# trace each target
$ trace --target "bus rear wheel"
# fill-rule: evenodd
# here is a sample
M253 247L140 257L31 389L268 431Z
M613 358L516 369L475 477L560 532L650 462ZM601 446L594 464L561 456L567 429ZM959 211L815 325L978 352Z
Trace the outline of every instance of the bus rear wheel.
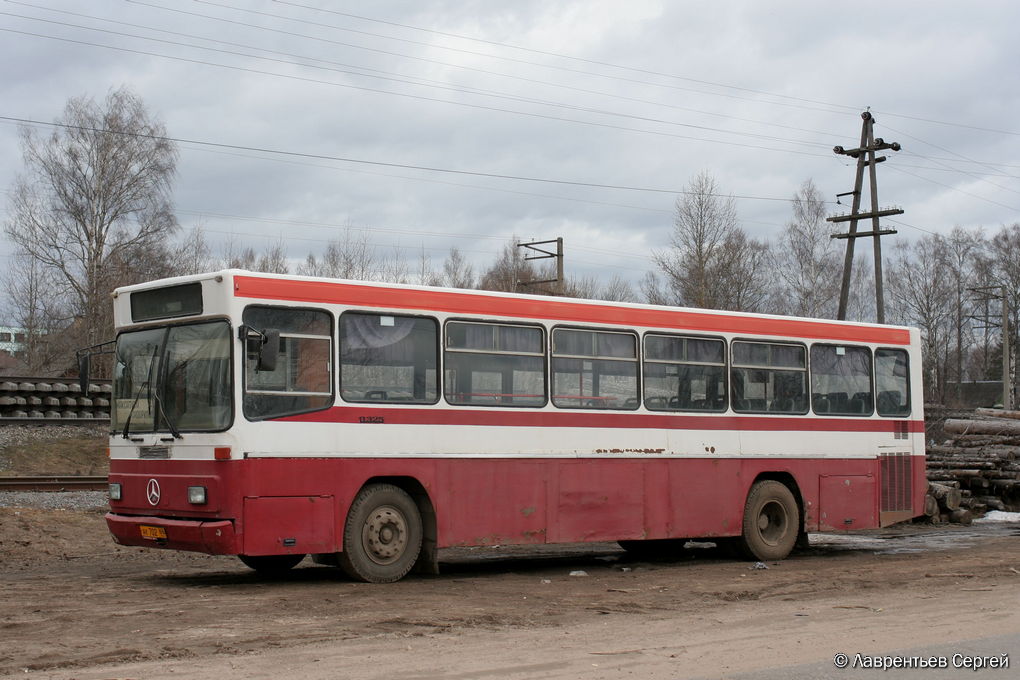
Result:
M344 572L352 578L366 582L385 583L397 581L408 573L414 565L421 549L423 532L420 514L414 500L401 488L388 484L373 484L363 488L352 503L344 526L343 549L339 556L339 563Z
M754 484L749 492L745 506L742 525L742 534L737 541L737 547L746 557L763 561L784 559L790 554L797 540L800 527L800 514L797 502L791 490L783 483L773 480L763 480Z
M260 556L238 555L242 563L260 574L268 576L275 576L286 572L294 567L304 559L305 554L295 554L291 555L266 555Z

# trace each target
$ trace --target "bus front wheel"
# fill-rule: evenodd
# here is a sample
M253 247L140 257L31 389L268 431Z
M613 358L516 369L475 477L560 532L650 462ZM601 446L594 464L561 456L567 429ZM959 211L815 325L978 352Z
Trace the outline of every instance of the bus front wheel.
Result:
M372 484L363 488L352 503L344 526L343 549L339 556L339 563L344 572L352 578L366 582L385 583L397 581L408 573L414 565L421 549L423 532L420 514L414 500L401 488L388 484Z
M783 483L773 480L763 480L754 484L748 495L743 516L742 533L737 542L739 549L746 557L763 561L784 559L790 554L797 540L800 526L800 517L798 504L791 490Z

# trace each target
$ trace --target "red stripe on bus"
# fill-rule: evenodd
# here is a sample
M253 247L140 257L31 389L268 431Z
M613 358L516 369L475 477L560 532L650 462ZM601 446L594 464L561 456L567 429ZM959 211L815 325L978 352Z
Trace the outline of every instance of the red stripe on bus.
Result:
M654 327L713 333L749 334L906 345L910 343L909 331L903 328L863 326L796 319L769 318L708 313L684 310L630 308L551 299L518 298L425 289L402 289L346 283L237 276L234 280L234 295L238 297L322 304L340 304L377 309L381 308L531 319L553 320L574 323L597 323L624 326Z
M906 421L908 432L919 433L925 432L923 420L874 419L870 418L835 418L792 416L752 416L621 413L578 413L509 409L502 411L467 409L416 409L361 407L334 407L326 410L274 419L278 421L313 423L379 423L405 425L439 425L598 428L623 428L689 430L872 432L893 432Z

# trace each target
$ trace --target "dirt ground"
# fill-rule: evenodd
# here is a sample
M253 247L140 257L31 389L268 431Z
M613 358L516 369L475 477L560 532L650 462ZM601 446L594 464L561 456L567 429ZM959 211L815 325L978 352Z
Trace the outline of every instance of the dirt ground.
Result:
M610 544L532 548L483 548L442 551L439 577L413 576L392 585L350 583L336 569L305 561L281 580L262 578L231 558L115 546L107 536L100 511L0 508L0 677L80 679L141 678L403 678L408 680L486 678L650 678L725 677L732 673L832 658L834 652L877 654L908 647L1020 632L1020 527L1005 524L965 527L908 527L851 539L812 536L812 548L763 570L750 563L727 560L710 549L690 549L674 561L640 562ZM1020 664L1020 649L1006 650L1014 664Z
M5 444L0 443L0 476L65 475L108 475L109 465L106 450L108 438L98 428L93 432L89 432L89 428L49 427L31 427L25 426L15 437L21 441ZM74 430L69 437L66 430Z

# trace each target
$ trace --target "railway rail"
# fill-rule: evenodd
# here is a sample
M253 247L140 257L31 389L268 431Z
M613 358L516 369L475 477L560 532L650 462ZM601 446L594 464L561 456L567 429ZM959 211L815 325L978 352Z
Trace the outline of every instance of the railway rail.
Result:
M16 477L0 477L0 491L46 491L50 492L91 490L102 491L108 488L107 476L18 476Z

